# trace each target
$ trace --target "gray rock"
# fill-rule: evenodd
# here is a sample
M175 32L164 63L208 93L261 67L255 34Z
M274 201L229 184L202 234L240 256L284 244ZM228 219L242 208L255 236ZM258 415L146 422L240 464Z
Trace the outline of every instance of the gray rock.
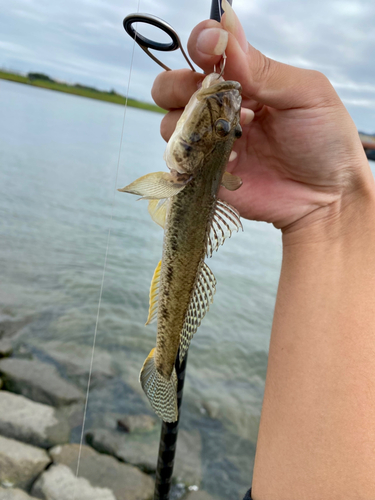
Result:
M110 488L113 492L117 500L147 500L152 497L154 487L154 483L151 478L134 467L117 461L115 458L98 453L88 446L82 446L79 471L79 476L87 479L91 485L104 488ZM55 463L66 465L75 473L77 465L77 459L80 445L74 444L57 446L49 451Z
M123 433L115 432L105 429L98 429L86 433L86 442L99 452L108 454L114 456L120 460L133 465L148 473L152 473L156 471L159 443L157 436L146 437L143 435L139 436L134 434L124 435Z
M77 478L70 468L64 465L54 465L41 475L34 485L31 493L37 498L45 500L117 500L109 488L96 488L91 485L87 479L80 477Z
M137 431L140 432L145 431L149 431L153 430L157 422L156 418L154 418L148 415L126 415L117 420L118 429L127 432L133 432Z
M30 444L44 448L48 448L60 443L65 443L69 441L70 428L66 419L54 408L43 404L32 402L23 396L14 394L6 391L0 391L0 434L7 437L20 440Z
M84 400L84 393L72 384L62 378L58 373L55 367L50 364L43 363L37 360L30 360L24 359L11 358L0 360L0 370L4 383L4 387L9 391L21 394L28 398L38 402L54 406L58 406L70 404L80 400Z
M86 433L86 439L89 444L99 452L112 455L125 462L130 463L138 467L147 472L155 472L158 454L160 431L149 433L139 433L125 434L104 429L96 429ZM177 480L187 484L200 485L202 478L201 452L202 448L200 433L197 431L191 433L180 429L178 438L174 470L174 476Z
M76 382L80 384L82 388L86 389L92 354L92 349L90 346L67 343L56 341L51 341L43 344L39 347L50 357L65 369L67 375L75 379ZM102 383L115 375L112 365L111 354L96 347L91 377L91 387Z
M188 493L188 495L183 499L186 500L214 500L216 499L207 493L208 492L202 491L192 491Z
M18 332L24 328L28 324L32 321L32 317L27 317L21 320L10 319L0 320L0 339L14 337L18 334Z
M2 339L4 340L0 340L0 358L6 357L11 355L13 351L13 348L11 342L7 339Z
M22 443L18 441L0 436L0 482L4 484L5 482L21 488L28 489L36 478L46 467L52 461L46 451L39 448Z
M16 488L15 489L11 488L4 488L0 487L0 500L31 500L36 498L32 497L20 489Z

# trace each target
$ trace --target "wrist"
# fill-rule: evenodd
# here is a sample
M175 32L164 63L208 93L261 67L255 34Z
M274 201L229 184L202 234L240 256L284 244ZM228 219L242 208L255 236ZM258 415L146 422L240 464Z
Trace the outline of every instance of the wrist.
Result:
M321 207L282 229L284 249L291 246L301 245L305 247L326 243L330 244L343 242L346 240L365 239L371 234L375 234L375 184L373 176L367 163L362 171L361 177L341 194L337 198L336 200L328 205Z

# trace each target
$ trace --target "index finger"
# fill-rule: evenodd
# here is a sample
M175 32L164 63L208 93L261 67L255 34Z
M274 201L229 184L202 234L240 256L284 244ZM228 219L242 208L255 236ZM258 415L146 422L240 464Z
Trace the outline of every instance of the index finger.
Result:
M196 73L188 69L180 69L182 70L166 71L159 74L156 78L153 85L151 93L152 97L157 105L169 111L185 107L192 94L197 91L205 75L198 73Z

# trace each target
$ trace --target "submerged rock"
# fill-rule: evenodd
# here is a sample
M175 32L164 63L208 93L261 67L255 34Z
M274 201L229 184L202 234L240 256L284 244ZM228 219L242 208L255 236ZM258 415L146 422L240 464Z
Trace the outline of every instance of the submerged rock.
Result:
M32 497L20 489L16 488L15 489L11 488L4 488L0 487L0 500L31 500L36 498Z
M55 367L50 364L43 363L37 360L29 360L25 359L9 358L0 361L0 371L4 382L4 386L7 390L24 395L34 401L54 406L58 406L70 404L84 399L84 393L72 384L62 378L58 373Z
M86 434L86 441L95 449L99 452L108 454L133 465L148 473L152 473L156 471L156 467L159 445L158 439L155 435L148 439L143 439L138 436L121 434L105 429L97 429Z
M0 340L0 358L6 357L11 355L13 351L13 348L11 342L7 339L2 339L4 340Z
M31 492L37 499L49 500L116 500L112 491L107 488L97 488L92 486L87 479L80 477L77 478L70 468L64 465L54 465L41 475L34 485Z
M46 451L36 447L22 443L18 441L0 436L0 484L11 484L17 487L28 489L36 478L46 467L51 461Z
M145 414L143 415L126 415L117 420L117 425L119 429L125 432L131 433L136 431L140 432L144 431L145 432L153 430L157 423L157 419Z
M126 435L118 432L114 432L106 429L97 429L91 431L86 434L86 439L89 444L99 452L112 455L125 462L130 463L149 473L155 472L156 468L159 446L159 441L160 435L159 431L151 433L135 433ZM178 438L174 470L174 476L177 480L187 484L200 485L202 478L202 472L201 455L202 447L200 435L198 431L188 432L180 429Z
M39 403L32 402L23 396L4 391L0 391L0 433L4 436L22 441L45 449L60 443L65 443L69 441L70 428L67 421L55 408Z
M207 493L208 492L202 491L192 491L188 493L188 495L183 499L186 500L214 500L216 499Z
M88 446L82 446L79 471L79 476L88 480L92 486L108 488L112 491L117 500L148 500L152 496L154 488L154 481L148 476L133 466L122 463L112 457L100 454ZM75 474L77 466L77 459L79 451L79 445L75 444L68 444L70 445L56 446L50 450L50 454L55 464L62 464L69 467Z
M7 319L0 321L0 339L15 337L18 333L21 330L32 321L33 317L27 317L20 320L11 319Z
M58 341L51 341L43 344L40 348L42 350L65 370L67 375L75 380L82 388L86 389L87 385L88 376L90 369L92 350L90 346L69 343L65 343ZM96 347L91 376L91 388L106 381L115 375L112 365L111 354Z

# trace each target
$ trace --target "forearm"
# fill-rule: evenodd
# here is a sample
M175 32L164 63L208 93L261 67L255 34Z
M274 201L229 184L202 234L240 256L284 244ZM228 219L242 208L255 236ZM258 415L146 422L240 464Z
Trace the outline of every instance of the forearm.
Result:
M375 493L375 199L371 180L363 193L332 218L323 223L312 224L305 232L297 231L284 234L284 254L271 339L265 393L256 454L252 493L255 500L373 500Z

